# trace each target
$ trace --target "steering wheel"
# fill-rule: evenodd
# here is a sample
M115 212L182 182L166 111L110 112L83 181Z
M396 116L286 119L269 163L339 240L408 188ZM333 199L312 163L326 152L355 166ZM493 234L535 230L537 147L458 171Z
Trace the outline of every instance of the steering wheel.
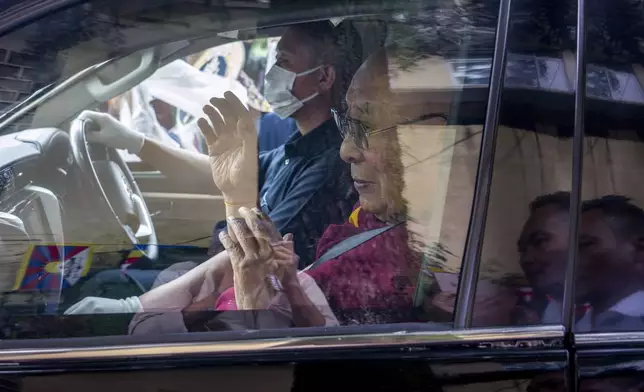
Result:
M141 192L130 170L116 149L105 147L106 155L109 159L94 162L90 156L90 147L85 134L99 129L94 124L86 120L74 119L70 127L70 139L72 153L76 163L85 179L98 193L108 211L111 212L116 221L133 245L138 248L150 259L156 259L158 252L158 242L152 219ZM134 229L128 222L127 218L133 216L138 219L138 228ZM144 246L148 246L146 250L142 250Z

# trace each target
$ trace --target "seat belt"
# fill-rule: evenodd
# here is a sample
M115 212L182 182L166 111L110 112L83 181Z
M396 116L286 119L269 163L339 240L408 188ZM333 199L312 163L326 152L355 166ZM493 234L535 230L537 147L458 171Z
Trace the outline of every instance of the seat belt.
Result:
M334 259L347 252L372 239L377 236L386 232L399 225L400 223L389 225L381 228L369 230L347 238L328 249L325 253L312 264L304 269L303 271L309 271L330 260Z

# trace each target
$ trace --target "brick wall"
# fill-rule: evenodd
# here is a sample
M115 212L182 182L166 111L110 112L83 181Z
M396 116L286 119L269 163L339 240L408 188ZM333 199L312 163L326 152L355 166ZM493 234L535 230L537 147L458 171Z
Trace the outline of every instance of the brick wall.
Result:
M47 73L52 73L44 65L41 56L26 52L21 52L0 48L0 113L6 111L7 109L31 94L38 89L44 86L44 81L56 79L51 75L48 77Z

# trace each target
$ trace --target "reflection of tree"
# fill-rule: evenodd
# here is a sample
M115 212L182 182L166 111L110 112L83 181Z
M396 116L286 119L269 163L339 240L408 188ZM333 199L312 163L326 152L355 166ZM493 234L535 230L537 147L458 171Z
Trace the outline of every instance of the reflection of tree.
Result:
M394 39L407 39L404 44L407 48L400 54L401 64L409 66L427 55L458 57L461 50L465 50L460 57L492 57L495 30L497 23L499 0L461 0L440 2L432 9L418 7L409 9L401 23L390 25L391 35ZM644 17L642 0L620 0L612 1L588 0L587 5L587 61L598 63L644 63ZM562 50L575 50L576 2L569 0L533 0L528 2L512 1L512 17L508 40L509 50L518 53L560 56Z
M587 57L589 61L600 63L640 63L644 61L641 46L644 39L644 23L641 0L623 0L606 2L599 0L589 1L588 12L589 17L587 23L588 34Z
M101 7L90 4L84 4L57 11L56 14L40 20L32 26L32 32L26 40L26 51L31 52L40 58L38 80L35 81L38 88L38 83L46 83L54 81L59 78L63 61L59 58L65 50L82 42L100 38L104 43L104 48L110 48L115 54L125 43L125 39L121 31L122 27L116 17ZM106 59L111 53L103 53Z
M444 270L448 260L448 256L457 257L443 243L436 241L424 246L424 258L422 267L423 273L430 274L433 272Z
M474 14L468 11L467 6L453 1L446 1L437 3L436 8L412 9L402 16L399 23L393 23L389 26L391 39L399 42L397 58L403 70L413 65L419 60L434 55L450 57L457 57L466 42L469 46L468 52L487 49L488 53L492 48L494 31L477 23L473 18ZM485 16L493 17L492 13ZM483 7L487 7L483 2Z
M480 272L480 279L485 279L502 286L516 289L527 286L527 283L523 275L519 273L507 272L507 264L495 259L481 261Z

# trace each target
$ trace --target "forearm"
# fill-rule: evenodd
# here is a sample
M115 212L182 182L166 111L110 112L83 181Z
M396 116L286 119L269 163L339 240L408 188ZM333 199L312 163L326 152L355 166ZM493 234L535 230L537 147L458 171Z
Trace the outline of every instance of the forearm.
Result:
M219 193L212 179L211 165L208 155L202 154L184 149L170 147L148 138L146 138L142 148L138 155L145 162L149 164L155 169L161 171L166 177L172 181L183 185L189 189L195 189L207 192L211 194L215 194Z
M269 305L271 297L267 282L262 278L262 274L249 269L246 271L235 271L234 276L234 288L237 307L240 310L250 310L267 309Z
M207 297L216 291L220 292L232 285L232 270L229 257L226 251L223 251L174 280L155 288L140 296L139 298L144 312L157 311L173 311L182 310L191 305L193 302L198 301Z
M288 300L291 306L293 321L296 327L318 327L326 325L325 317L315 304L311 300L304 290L302 286L298 280L295 281L286 285L284 289Z

